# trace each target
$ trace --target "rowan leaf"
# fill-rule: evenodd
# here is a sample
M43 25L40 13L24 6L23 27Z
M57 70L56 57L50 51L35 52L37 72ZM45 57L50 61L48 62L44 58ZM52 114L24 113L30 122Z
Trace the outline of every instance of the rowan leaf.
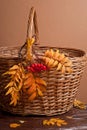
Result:
M24 86L28 86L26 85L30 86L33 85L31 84L35 82L34 78L27 78L26 80L25 78L24 85Z
M46 82L42 79L37 77L35 78L35 82L42 85L47 86Z
M12 81L8 83L5 87L6 90L7 88L13 86L14 82Z
M20 126L20 124L18 123L12 123L8 126L10 126L10 128L15 128Z
M37 87L38 94L39 96L43 96L43 95L42 91L38 88Z
M36 97L37 95L35 91L34 93L31 94L31 96L29 96L28 100L29 98L29 101L33 101Z
M19 68L19 66L17 65L12 66L9 70L15 70Z
M15 70L10 70L4 73L2 74L4 75L8 75L6 74L10 75L14 75L16 73Z
M6 95L10 94L13 90L13 88L11 86L6 93L5 95Z
M36 91L36 85L37 84L33 83L30 88L29 88L27 92L28 94L29 95L30 95L34 92Z
M33 74L32 73L28 73L26 74L25 75L25 79L29 78L33 78Z
M68 59L70 58L66 57L64 53L60 53L59 50L54 51L53 49L49 49L51 50L47 50L42 58L45 63L49 68L56 67L58 68L55 70L60 71L64 74L66 72L71 73L72 71L71 72L72 68L72 62ZM67 68L68 67L71 69L67 70Z

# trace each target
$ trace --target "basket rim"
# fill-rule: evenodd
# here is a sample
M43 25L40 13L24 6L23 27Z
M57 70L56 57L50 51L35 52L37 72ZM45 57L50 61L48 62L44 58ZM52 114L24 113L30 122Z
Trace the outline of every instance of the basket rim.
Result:
M75 51L76 53L80 53L82 55L79 57L87 57L87 54L85 50L77 48L67 47L61 47L55 46L51 46L47 45L49 46L37 44L36 46L37 46L42 49L46 49L47 48L52 49L50 48L55 49L60 49L70 51L74 52L73 51ZM4 51L9 50L7 51L16 49L20 50L21 46L19 45L17 46L0 46L1 52L3 48ZM0 57L1 57L1 56L0 55Z

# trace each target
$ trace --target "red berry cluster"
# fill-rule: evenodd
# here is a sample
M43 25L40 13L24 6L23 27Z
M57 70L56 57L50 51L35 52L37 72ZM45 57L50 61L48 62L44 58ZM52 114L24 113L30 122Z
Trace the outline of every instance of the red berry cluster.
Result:
M27 70L29 70L33 72L39 72L44 71L48 69L47 66L46 66L41 63L35 63L30 66L27 66Z

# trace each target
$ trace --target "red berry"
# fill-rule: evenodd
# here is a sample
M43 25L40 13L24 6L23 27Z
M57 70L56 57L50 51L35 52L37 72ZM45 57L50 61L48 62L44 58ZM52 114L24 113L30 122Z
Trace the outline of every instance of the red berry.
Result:
M35 71L31 66L30 69L32 72L36 72Z

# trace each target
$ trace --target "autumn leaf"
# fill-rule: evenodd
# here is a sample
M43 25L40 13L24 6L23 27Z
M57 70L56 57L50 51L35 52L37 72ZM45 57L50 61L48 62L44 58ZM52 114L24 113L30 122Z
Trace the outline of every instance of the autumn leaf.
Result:
M23 88L23 92L27 93L29 97L28 96L29 100L30 101L31 101L35 99L35 98L39 96L43 96L43 92L47 91L46 90L46 88L45 88L47 84L46 83L44 80L30 72L29 72L25 74L25 77L23 86L22 90Z
M15 65L11 67L8 71L4 73L4 75L8 75L6 74L11 75L10 81L9 82L5 87L6 90L7 88L7 91L5 95L9 95L10 93L11 97L11 100L10 105L14 104L13 105L15 106L16 105L18 100L19 100L19 94L20 96L19 92L21 91L23 84L24 77L25 73L24 75L24 70L22 64L17 64L19 65Z
M36 77L35 80L36 83L46 86L47 85L45 81L43 79Z
M36 84L34 83L33 82L31 86L28 90L27 93L30 95L36 91Z
M70 61L68 57L66 57L64 53L60 53L59 50L54 51L53 49L49 49L51 50L47 50L42 58L45 63L49 68L56 67L57 69L55 70L60 71L64 74L66 72L71 73L72 71L72 61Z
M43 96L43 95L42 91L38 88L37 87L38 94L39 96Z
M52 125L54 126L55 125L59 127L63 125L67 125L67 122L66 121L59 118L52 118L48 120L43 120L43 125L49 125L47 126Z
M86 105L82 102L78 100L75 99L74 102L74 107L81 109L86 109Z
M36 97L37 96L36 92L34 92L30 95L32 96L29 96L28 100L29 98L29 101L33 101Z
M10 126L10 128L16 128L20 126L20 124L18 123L12 123L8 126Z
M15 65L13 66L8 70L16 70L20 67L17 65Z
M13 88L11 86L6 93L5 95L6 95L10 94L13 90Z

